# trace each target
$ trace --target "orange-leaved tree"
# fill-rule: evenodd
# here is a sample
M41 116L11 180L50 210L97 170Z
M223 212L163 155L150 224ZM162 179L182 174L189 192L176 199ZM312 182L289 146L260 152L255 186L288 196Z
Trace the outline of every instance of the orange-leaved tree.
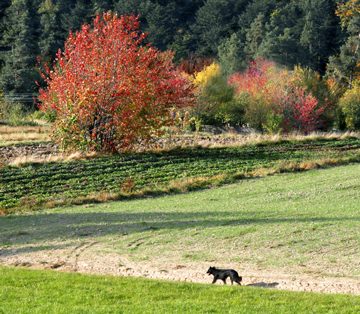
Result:
M141 44L146 35L138 31L139 23L138 17L125 15L120 17L108 11L101 16L97 15L92 25L84 24L75 36L70 32L64 52L58 51L52 72L47 66L42 72L48 86L40 91L40 108L48 114L53 114L55 120L52 129L52 137L63 150L86 149L101 151L105 150L122 151L130 149L137 143L149 144L162 133L162 128L171 123L174 110L192 105L194 101L193 86L189 79L176 70L172 62L173 53L169 52L160 53L155 47Z

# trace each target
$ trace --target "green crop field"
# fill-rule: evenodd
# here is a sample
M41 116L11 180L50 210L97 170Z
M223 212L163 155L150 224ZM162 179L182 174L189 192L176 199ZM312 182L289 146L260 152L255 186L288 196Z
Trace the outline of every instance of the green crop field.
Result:
M56 163L29 164L18 167L8 166L0 170L0 209L5 210L35 206L43 206L52 203L65 203L69 200L81 203L81 197L85 198L91 195L98 195L102 193L112 194L114 199L118 199L125 195L140 193L158 194L162 191L169 192L176 192L176 185L168 187L171 182L184 182L188 180L201 178L205 179L216 178L204 184L211 184L216 183L216 179L222 178L223 183L230 182L249 176L258 169L282 169L279 165L288 163L299 164L311 161L315 162L330 159L353 161L360 161L360 140L355 138L331 140L320 140L297 142L284 141L279 143L261 143L254 145L238 147L216 148L192 148L156 153L143 153L122 155L91 160Z

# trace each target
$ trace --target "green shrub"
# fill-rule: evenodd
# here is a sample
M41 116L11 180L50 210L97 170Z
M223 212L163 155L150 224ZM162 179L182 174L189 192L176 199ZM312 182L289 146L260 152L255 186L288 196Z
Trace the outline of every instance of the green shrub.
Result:
M243 99L234 97L235 91L235 87L228 84L226 78L222 75L220 65L213 64L196 75L195 82L198 87L198 92L197 105L194 109L192 115L195 116L196 120L201 120L203 124L222 126L223 125L227 125L238 126L243 124L244 110L244 104Z
M53 122L51 118L48 114L41 110L37 110L29 116L29 119L34 120L40 120L49 122Z
M353 87L351 90L347 90L339 102L339 105L343 114L345 118L346 128L353 130L360 130L360 82L355 82Z
M270 103L260 94L256 94L251 97L245 93L241 93L237 95L237 98L244 99L248 100L247 106L245 108L245 113L244 120L249 126L257 129L262 131L265 124L267 123L269 115L273 113Z
M262 126L264 130L265 130L270 134L279 134L282 132L283 128L282 129L283 121L283 115L277 115L273 112L272 112L267 116L266 121Z
M38 125L31 117L30 119L31 110L25 105L21 103L10 102L6 101L1 101L0 104L0 110L1 114L0 115L4 123L5 123L11 126L36 126Z

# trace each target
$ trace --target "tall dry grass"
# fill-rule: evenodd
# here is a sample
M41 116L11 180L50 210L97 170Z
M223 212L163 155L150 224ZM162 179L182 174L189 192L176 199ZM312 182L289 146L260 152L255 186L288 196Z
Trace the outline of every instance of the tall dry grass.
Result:
M317 132L306 134L295 132L294 133L278 135L272 135L256 133L244 135L239 134L229 133L214 136L210 135L200 137L193 135L182 136L183 140L183 143L176 142L172 145L165 145L164 147L151 149L149 151L158 152L164 152L178 149L191 147L196 148L214 148L231 147L254 146L261 146L285 143L295 143L317 141L327 141L351 138L360 138L360 133L352 132Z
M51 128L48 126L15 126L17 127L2 125L4 126L0 126L0 143L18 142L37 141L50 141L49 133Z
M233 146L253 146L260 145L273 144L285 142L295 142L293 143L301 142L305 142L327 140L325 141L334 140L352 138L360 138L360 133L354 132L314 132L309 134L305 134L297 132L286 134L278 134L272 135L255 133L244 136L231 134L229 135L223 135L226 137L233 137Z
M76 161L80 161L102 157L108 156L108 154L101 153L95 152L75 152L70 154L65 154L49 155L43 158L39 158L39 156L35 155L23 156L19 156L9 161L7 164L13 166L20 166L25 164L42 163L59 162Z

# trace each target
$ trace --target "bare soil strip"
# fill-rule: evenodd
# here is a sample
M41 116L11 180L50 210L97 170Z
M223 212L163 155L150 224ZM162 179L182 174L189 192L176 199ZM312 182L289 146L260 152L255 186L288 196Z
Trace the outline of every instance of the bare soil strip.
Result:
M141 277L146 278L211 284L212 280L206 273L209 266L218 266L210 263L200 262L194 262L183 264L178 264L174 261L167 261L159 260L151 262L147 261L133 262L126 256L108 253L100 253L109 250L99 242L90 241L66 247L61 243L53 245L53 249L30 252L31 248L15 249L7 246L0 248L0 264L10 266L25 267L31 269L47 269L51 271L60 271L107 275ZM324 293L336 293L360 295L360 282L352 278L326 277L304 274L290 274L283 270L262 270L256 269L256 265L234 265L228 264L227 268L235 268L243 278L242 284L247 286L285 290ZM216 284L223 284L219 280Z

